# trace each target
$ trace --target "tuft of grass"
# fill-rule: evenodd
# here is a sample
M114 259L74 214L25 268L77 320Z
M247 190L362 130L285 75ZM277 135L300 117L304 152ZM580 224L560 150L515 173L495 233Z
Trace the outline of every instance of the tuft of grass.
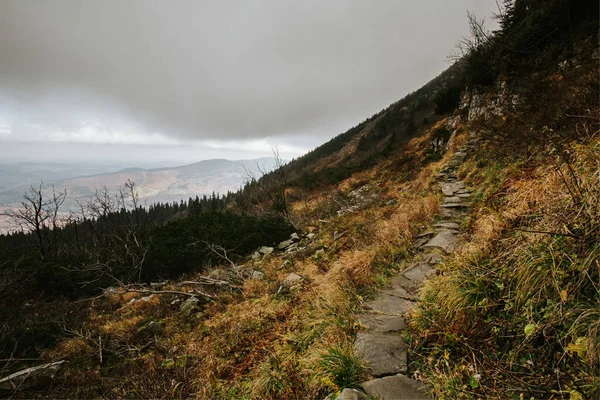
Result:
M317 373L322 379L329 380L334 383L336 387L340 390L347 387L352 388L357 387L364 377L365 373L365 368L361 360L354 352L351 346L346 345L342 346L330 347L321 357L318 363L318 369Z

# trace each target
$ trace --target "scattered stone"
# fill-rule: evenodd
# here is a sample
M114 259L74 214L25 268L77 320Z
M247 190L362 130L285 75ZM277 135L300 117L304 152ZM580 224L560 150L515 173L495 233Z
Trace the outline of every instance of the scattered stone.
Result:
M322 256L325 254L325 250L323 249L318 249L314 254L315 257Z
M411 301L388 294L384 293L379 293L375 298L375 299L365 304L365 306L373 310L382 314L393 315L401 315L407 312L412 308L413 304Z
M252 280L264 280L265 276L266 275L262 272L258 271L253 271L251 277Z
M368 370L371 375L376 376L395 374L407 371L407 348L401 336L395 334L358 332L355 344L355 348L359 356L364 360Z
M385 204L386 206L390 206L396 204L397 200L395 199L390 199L392 200L388 200Z
M286 252L289 253L291 253L298 250L298 243L294 243L292 244L286 248Z
M290 236L291 240L298 241L300 240L300 238L298 234L294 232Z
M355 389L345 388L336 399L337 400L368 400L368 397L363 393Z
M181 300L180 298L179 298L177 298L170 302L171 305L174 305L182 301Z
M139 298L138 301L143 302L148 302L154 298L155 296L155 294L151 294L151 295Z
M199 299L196 297L191 297L181 304L180 310L181 314L187 317L191 316L193 312L195 312L197 307L199 303Z
M306 236L307 238L312 240L316 235L315 233L308 233Z
M359 385L369 396L384 400L397 400L401 399L420 400L428 399L427 393L429 390L427 386L415 380L409 378L401 374L393 375L365 382Z
M280 250L284 249L293 244L293 240L289 239L290 240L283 241L279 243L278 247Z
M62 360L45 364L24 369L1 379L0 380L0 389L9 390L13 390L22 386L27 379L35 377L46 377L53 378L58 371L66 361Z
M470 193L460 193L456 195L460 198L468 198L472 196Z
M274 250L274 248L273 247L263 246L257 251L261 254L271 254Z
M254 252L251 257L251 259L255 261L260 260L262 256L261 255L259 252Z
M446 252L449 253L453 251L454 247L458 240L455 234L451 232L446 231L442 232L439 232L436 236L422 247L435 247L440 248Z
M299 285L302 283L303 279L301 276L295 273L290 273L284 280L282 283L283 286L289 288Z
M394 315L388 315L368 313L362 313L358 318L358 323L362 326L369 330L373 331L382 332L390 332L399 331L405 328L406 325L403 317Z

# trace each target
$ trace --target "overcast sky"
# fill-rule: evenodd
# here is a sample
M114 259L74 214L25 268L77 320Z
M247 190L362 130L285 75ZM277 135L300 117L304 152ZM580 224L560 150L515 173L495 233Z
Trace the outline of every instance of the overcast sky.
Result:
M467 31L466 11L473 11L479 16L490 16L496 9L496 0L362 0L182 1L120 0L58 1L1 0L0 5L0 159L108 160L117 159L187 162L220 157L232 159L255 158L269 154L269 142L275 144L286 158L298 156L353 126L427 82L447 67L446 55Z

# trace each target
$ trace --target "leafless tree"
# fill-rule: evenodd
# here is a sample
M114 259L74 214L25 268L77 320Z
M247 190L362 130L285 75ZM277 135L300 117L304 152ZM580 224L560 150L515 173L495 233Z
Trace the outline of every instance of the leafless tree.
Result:
M469 36L463 36L461 40L456 44L454 50L449 54L448 59L449 62L459 62L464 59L464 57L480 49L488 43L489 43L491 37L491 33L485 26L485 19L478 19L474 13L467 11L467 17L469 28Z
M274 157L274 171L269 171L262 165L256 162L255 167L259 177L256 176L255 172L246 169L246 178L251 195L259 201L267 201L273 209L288 221L295 229L297 227L291 214L287 197L287 190L289 186L288 173L284 160L281 158L278 147L271 145L271 149Z
M55 236L60 223L59 218L60 209L66 199L67 195L66 188L62 191L58 192L52 186L52 194L50 198L45 198L43 191L43 181L38 187L31 186L29 190L23 195L24 201L21 202L21 207L3 212L2 215L8 216L14 225L18 226L21 230L33 232L37 239L39 247L40 254L42 258L46 257L49 247L46 236L47 230L51 229Z

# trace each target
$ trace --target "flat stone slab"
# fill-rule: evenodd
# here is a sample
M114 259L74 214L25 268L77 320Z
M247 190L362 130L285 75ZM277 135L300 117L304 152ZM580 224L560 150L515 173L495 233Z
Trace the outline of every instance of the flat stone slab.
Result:
M472 195L469 193L458 193L457 196L459 198L470 198Z
M440 223L435 224L432 226L439 228L456 229L460 229L460 225L458 223L450 222L442 222Z
M458 202L460 203L444 203L442 206L442 207L447 208L465 208L469 206L469 204L467 203L462 203Z
M435 247L440 248L449 253L453 251L454 247L458 240L457 236L451 232L446 231L444 232L439 232L436 236L422 247Z
M363 393L360 391L355 389L345 388L336 399L337 400L369 400L367 396Z
M462 201L460 197L456 196L448 196L450 197L445 197L444 200L445 203L458 203Z
M452 196L458 191L465 188L464 182L460 181L455 181L457 182L446 183L442 184L442 192L447 196Z
M360 387L369 395L375 398L386 400L426 400L432 398L426 394L429 392L429 388L425 385L417 381L400 374L396 375L375 379L360 384Z
M409 269L403 273L404 276L414 282L420 284L427 278L432 275L436 270L427 263L423 263L414 266Z
M405 289L407 291L412 294L416 294L418 292L419 286L418 284L408 279L401 274L394 276L390 281L390 283L392 287L401 287Z
M430 252L423 255L422 260L427 263L429 264L433 264L433 265L437 264L441 262L441 256L438 254L434 252Z
M405 328L406 326L404 318L400 316L368 313L362 313L358 318L358 323L363 326L367 329L372 331L383 332L393 332L401 330Z
M394 296L384 293L379 293L373 301L366 303L366 307L374 311L382 314L393 315L401 315L405 313L410 310L413 306L413 302Z
M380 292L404 299L409 300L415 300L415 296L407 291L403 285L396 285L391 288L382 290Z
M355 344L355 348L358 354L364 361L369 373L374 376L379 376L396 374L406 372L407 368L407 348L401 336L396 334L382 333L358 332Z

